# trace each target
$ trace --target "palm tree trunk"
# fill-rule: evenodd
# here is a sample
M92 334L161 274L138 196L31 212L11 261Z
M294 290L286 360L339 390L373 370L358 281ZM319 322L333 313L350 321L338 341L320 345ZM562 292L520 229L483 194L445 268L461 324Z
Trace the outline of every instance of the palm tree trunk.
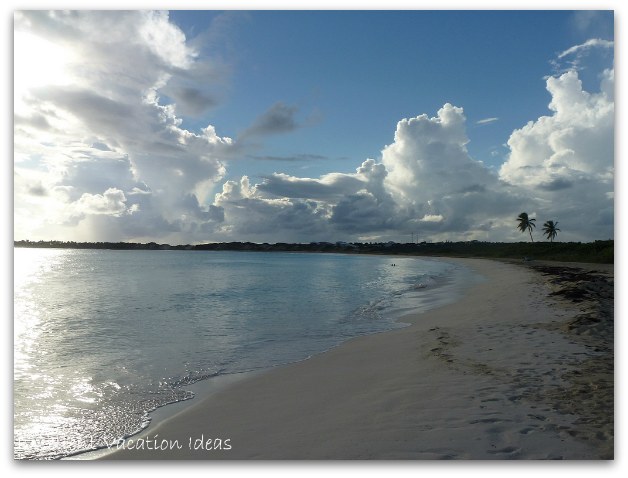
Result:
M532 235L531 228L529 230L530 237L532 242L534 242Z

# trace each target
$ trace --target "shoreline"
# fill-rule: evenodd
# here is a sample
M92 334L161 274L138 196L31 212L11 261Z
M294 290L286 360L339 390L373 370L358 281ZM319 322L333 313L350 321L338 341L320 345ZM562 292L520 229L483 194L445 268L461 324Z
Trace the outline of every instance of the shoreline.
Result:
M476 284L457 302L400 320L411 326L353 339L308 360L278 367L230 385L133 438L160 436L159 440L175 441L183 447L166 450L120 450L100 459L465 459L543 458L612 459L612 411L610 430L599 430L590 422L584 426L573 413L574 407L545 403L564 386L565 377L579 369L579 357L596 360L596 354L585 345L546 325L555 322L558 309L561 322L575 319L580 308L550 298L538 272L519 265L487 260L441 258L466 265L488 278L488 282ZM580 402L587 389L575 390L569 402ZM207 450L219 443L220 450ZM201 441L205 446L193 449Z
M162 423L175 417L235 383L253 376L266 373L275 369L303 362L342 346L346 343L356 338L374 335L409 326L404 320L408 315L412 316L416 313L420 314L458 300L473 283L484 280L484 278L465 266L451 275L451 272L441 278L441 283L434 288L430 287L430 293L427 299L423 298L420 304L415 304L412 308L404 307L389 310L384 316L385 320L392 324L389 329L379 331L362 333L346 339L323 350L316 352L311 355L297 360L249 370L218 375L186 386L186 390L194 394L193 398L163 405L148 413L150 420L149 424L143 429L124 438L124 441L134 440L141 436L150 436ZM87 460L100 459L116 452L115 446L104 446L97 449L79 452L61 458L61 460ZM390 255L391 258L406 258L424 260L431 262L444 262L455 263L446 258L434 257L423 258L410 255ZM409 310L420 310L409 314Z

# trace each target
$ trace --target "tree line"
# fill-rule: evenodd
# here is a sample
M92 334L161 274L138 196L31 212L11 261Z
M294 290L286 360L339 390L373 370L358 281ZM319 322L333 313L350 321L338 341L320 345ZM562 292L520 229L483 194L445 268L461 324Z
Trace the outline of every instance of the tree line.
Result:
M517 259L524 257L533 257L538 260L549 260L575 262L614 263L614 240L608 240L585 243L575 242L559 242L555 244L547 242L534 242L498 243L474 240L451 242L392 243L362 242L348 243L343 242L279 243L274 244L245 242L210 243L191 245L179 245L159 244L152 242L147 244L122 242L114 243L103 242L91 243L56 241L13 241L16 248L53 248L130 250L183 251L240 251L338 253L361 254L397 254L413 256L506 258Z

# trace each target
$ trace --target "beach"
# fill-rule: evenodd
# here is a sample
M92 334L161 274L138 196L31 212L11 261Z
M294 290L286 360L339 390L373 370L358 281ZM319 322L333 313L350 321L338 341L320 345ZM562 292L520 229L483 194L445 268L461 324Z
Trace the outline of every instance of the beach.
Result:
M234 382L149 429L118 444L118 450L101 458L108 460L141 459L356 459L613 459L613 267L606 265L515 263L478 259L447 259L471 268L487 279L472 286L459 301L421 314L409 315L402 320L408 327L356 338L305 361L272 368Z

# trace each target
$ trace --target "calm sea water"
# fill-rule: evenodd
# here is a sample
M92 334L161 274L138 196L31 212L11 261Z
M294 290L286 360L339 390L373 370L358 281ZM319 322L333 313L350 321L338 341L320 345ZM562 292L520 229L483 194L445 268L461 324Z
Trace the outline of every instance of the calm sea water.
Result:
M456 300L474 275L467 269L445 262L412 258L329 254L174 251L124 251L15 248L14 254L14 457L24 459L54 459L101 447L146 428L154 408L193 397L185 386L219 375L258 369L300 360L324 351L352 337L403 326L394 320L413 310L425 310Z

